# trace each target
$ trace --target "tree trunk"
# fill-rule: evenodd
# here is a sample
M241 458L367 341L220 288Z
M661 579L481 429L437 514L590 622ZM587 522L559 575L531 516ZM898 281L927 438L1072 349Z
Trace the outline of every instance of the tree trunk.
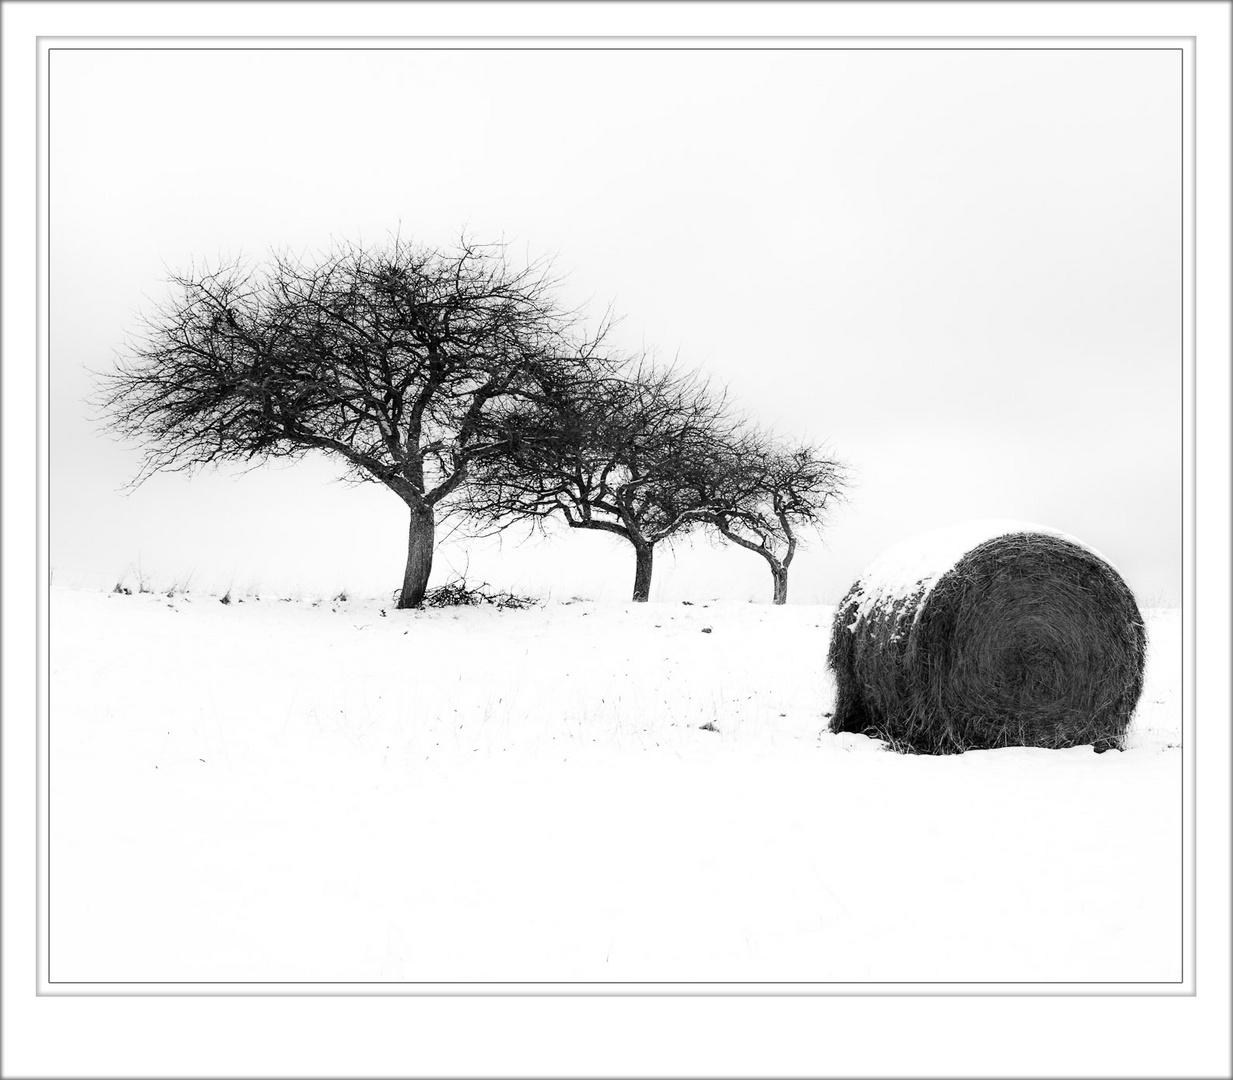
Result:
M774 585L773 603L777 605L786 604L788 584L788 570L786 566L781 565L772 567L772 573Z
M636 560L636 569L634 586L632 598L634 602L648 602L652 576L653 562L653 545L635 544Z
M400 609L416 607L423 601L432 567L435 534L435 522L432 506L411 509L408 539L408 552L402 587L397 605Z

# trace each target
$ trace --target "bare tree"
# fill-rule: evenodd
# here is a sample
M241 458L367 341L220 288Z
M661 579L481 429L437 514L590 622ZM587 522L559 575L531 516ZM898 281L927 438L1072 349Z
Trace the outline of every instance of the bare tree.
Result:
M486 458L471 474L462 507L470 516L499 530L517 521L539 523L558 518L574 529L601 531L623 538L635 549L634 602L649 599L655 546L712 518L725 437L736 425L729 419L725 396L696 375L644 360L609 363L603 371L571 376L546 387L542 401L517 403L506 412L500 428L503 451Z
M228 458L256 462L321 450L342 460L352 480L382 483L401 498L409 510L408 554L397 606L412 607L422 600L432 566L437 508L458 490L472 465L502 448L490 419L522 394L535 391L552 368L586 362L598 339L575 339L572 320L552 302L552 284L542 266L512 269L501 246L464 243L445 253L395 240L376 250L347 244L315 262L277 256L261 271L250 273L237 264L173 277L174 299L145 321L141 335L114 370L100 376L99 404L111 429L141 445L145 457L135 485L156 471L189 470Z
M716 511L709 519L727 541L760 555L769 565L773 582L773 603L784 604L787 598L788 575L804 529L821 527L825 510L844 497L848 480L846 467L813 444L802 443L786 448L761 433L748 431L732 446L730 459L722 469L726 482L716 497Z

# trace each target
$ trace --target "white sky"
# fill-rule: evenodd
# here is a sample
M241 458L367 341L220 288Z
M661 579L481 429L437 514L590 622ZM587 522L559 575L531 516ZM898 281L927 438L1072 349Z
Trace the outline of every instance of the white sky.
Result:
M568 280L562 299L599 317L610 302L624 317L618 337L713 372L750 411L788 433L826 441L857 473L851 503L792 567L792 600L834 602L864 565L905 535L973 517L1033 520L1078 536L1116 562L1143 602L1178 602L1181 582L1181 59L1176 51L53 51L51 58L51 563L54 582L109 585L136 563L158 579L274 590L388 592L400 583L405 541L403 504L384 488L335 484L339 469L319 458L285 468L157 477L131 496L119 490L137 469L136 453L113 442L88 415L86 367L107 367L142 306L165 296L165 275L195 259L324 248L333 238L378 241L393 231L440 246L467 231L555 261ZM602 535L569 534L548 544L441 548L436 581L470 561L470 577L521 590L624 600L632 583L632 552ZM756 555L706 545L658 559L652 598L769 597L770 577Z

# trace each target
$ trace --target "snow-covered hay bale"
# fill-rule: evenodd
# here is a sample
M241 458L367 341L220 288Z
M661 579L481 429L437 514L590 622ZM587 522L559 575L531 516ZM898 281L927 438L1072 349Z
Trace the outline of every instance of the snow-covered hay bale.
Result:
M1015 745L1053 748L1092 744L1097 750L1119 748L1142 689L1146 644L1144 623L1132 594L1114 567L1083 543L1054 530L1020 523L975 522L913 539L886 552L854 584L836 610L828 659L838 687L830 731L871 734L912 753L944 753Z

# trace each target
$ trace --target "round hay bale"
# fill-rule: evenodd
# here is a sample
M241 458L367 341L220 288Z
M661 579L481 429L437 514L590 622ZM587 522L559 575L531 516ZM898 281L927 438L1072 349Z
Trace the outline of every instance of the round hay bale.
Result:
M838 688L830 731L870 734L908 752L940 754L1007 746L1120 748L1142 688L1147 635L1134 597L1115 568L1091 548L1058 531L1018 522L973 522L957 528L926 534L887 551L855 582L836 610L828 658Z

